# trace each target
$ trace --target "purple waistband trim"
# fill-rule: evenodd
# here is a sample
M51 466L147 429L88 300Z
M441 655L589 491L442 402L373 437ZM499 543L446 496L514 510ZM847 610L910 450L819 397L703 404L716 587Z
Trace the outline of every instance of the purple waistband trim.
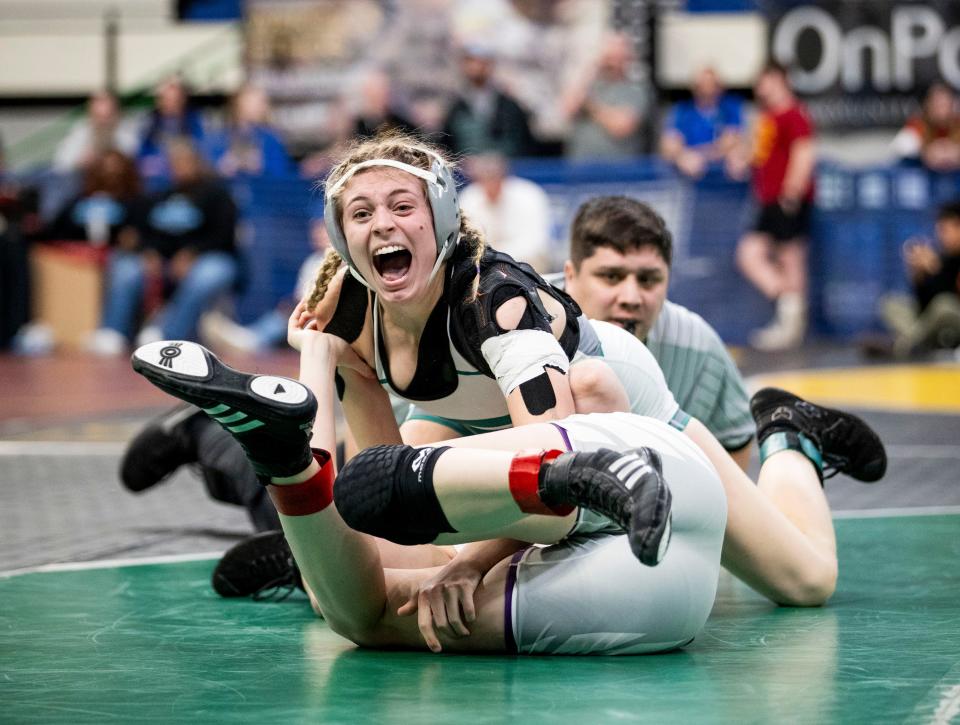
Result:
M513 593L516 586L518 566L523 556L531 547L527 546L514 553L508 568L504 596L504 635L507 652L514 654L518 653L517 643L513 631L513 613L512 609Z
M565 428L555 422L551 422L551 425L558 429L562 436L567 451L572 451L572 446L568 434Z

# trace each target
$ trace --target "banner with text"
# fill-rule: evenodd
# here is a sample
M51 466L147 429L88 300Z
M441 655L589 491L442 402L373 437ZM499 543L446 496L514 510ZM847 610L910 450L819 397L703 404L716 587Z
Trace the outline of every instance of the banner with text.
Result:
M769 46L772 58L792 69L791 79L796 91L805 99L819 127L837 129L899 126L918 106L918 99L929 84L940 79L960 91L960 3L955 0L929 0L906 3L895 0L820 0L815 3L799 3L794 0L763 0L761 6L769 22Z

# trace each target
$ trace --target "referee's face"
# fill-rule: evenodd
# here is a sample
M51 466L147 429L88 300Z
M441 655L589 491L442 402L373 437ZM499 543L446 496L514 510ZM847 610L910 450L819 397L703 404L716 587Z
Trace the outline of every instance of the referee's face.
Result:
M610 247L598 247L592 256L583 260L578 271L568 259L564 268L566 289L577 302L587 317L617 324L644 340L657 318L666 297L669 278L669 267L657 249L651 245L629 250L625 255Z

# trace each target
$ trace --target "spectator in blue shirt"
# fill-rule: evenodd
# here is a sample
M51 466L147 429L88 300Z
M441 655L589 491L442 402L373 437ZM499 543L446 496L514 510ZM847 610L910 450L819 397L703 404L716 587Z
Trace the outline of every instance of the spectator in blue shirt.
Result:
M171 76L160 83L155 92L155 108L149 115L141 137L137 158L141 174L144 178L155 178L170 179L170 171L166 150L167 144L173 139L185 138L200 146L204 140L204 131L199 113L189 107L189 99L187 91L181 79L176 76Z
M230 178L239 176L258 177L278 177L290 175L296 170L279 134L271 125L269 120L270 112L269 100L264 90L256 86L248 84L240 88L231 99L228 126L223 132L214 136L209 143L210 156L216 168L222 176Z
M692 178L701 178L712 165L721 165L729 176L738 179L744 178L747 170L744 160L742 98L725 92L714 69L707 67L696 74L692 88L692 99L677 104L672 111L661 138L661 153L665 160L673 162L681 173Z

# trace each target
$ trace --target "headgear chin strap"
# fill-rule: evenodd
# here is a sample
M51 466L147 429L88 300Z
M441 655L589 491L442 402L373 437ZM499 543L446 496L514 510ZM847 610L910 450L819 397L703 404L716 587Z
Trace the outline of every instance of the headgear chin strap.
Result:
M363 278L349 253L346 240L335 204L335 194L358 172L369 167L390 167L410 173L426 182L427 197L432 213L437 252L437 259L429 278L431 282L441 266L453 253L459 241L460 219L460 209L455 182L452 172L443 159L428 149L414 147L432 158L430 171L394 159L372 159L358 163L351 167L333 185L326 187L324 221L332 245L346 263L353 276L369 287L368 281Z

